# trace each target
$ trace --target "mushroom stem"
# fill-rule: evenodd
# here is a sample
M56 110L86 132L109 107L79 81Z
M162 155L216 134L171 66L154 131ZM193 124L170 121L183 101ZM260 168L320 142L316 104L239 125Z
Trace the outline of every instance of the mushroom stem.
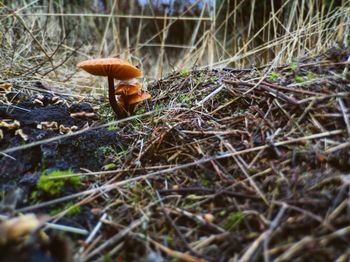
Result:
M128 106L128 111L131 116L134 112L134 111L136 104L133 104Z
M124 114L129 115L128 109L129 105L128 100L126 95L121 95L121 98L123 102L123 106L122 110L124 111Z
M112 76L108 76L109 96L109 102L112 108L115 113L120 119L125 117L125 113L121 109L118 104L116 99L114 85L114 79Z

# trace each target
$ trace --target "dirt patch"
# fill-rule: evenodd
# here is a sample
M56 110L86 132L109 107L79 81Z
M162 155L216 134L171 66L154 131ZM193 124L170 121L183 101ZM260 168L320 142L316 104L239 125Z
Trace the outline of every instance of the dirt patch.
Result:
M80 172L81 170L98 171L106 164L106 155L105 148L113 148L117 153L122 144L116 132L110 131L105 128L88 130L77 137L64 137L58 140L34 146L28 149L20 150L0 156L0 183L4 189L14 187L22 192L20 199L17 203L18 208L34 202L31 198L31 193L36 190L36 184L40 176L58 170L70 170L74 172ZM7 101L7 107L3 104L0 109L2 137L0 146L0 150L21 146L79 131L100 124L90 103L84 102L79 103L46 93L36 93L16 91L5 93L3 101ZM66 187L64 195L76 192L79 188L67 190Z

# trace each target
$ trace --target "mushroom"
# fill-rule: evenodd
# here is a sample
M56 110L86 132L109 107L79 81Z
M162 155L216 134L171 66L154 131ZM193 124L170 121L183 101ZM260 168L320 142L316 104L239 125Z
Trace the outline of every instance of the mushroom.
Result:
M115 94L120 96L118 100L119 104L123 111L127 113L129 116L128 106L129 108L128 97L131 95L138 93L141 89L141 83L137 82L133 83L121 83L117 86L115 90Z
M120 84L116 87L115 92L116 95L126 95L128 96L137 93L141 88L141 83L137 82L135 84L123 83Z
M82 62L80 62L77 66L91 74L101 76L108 76L108 83L109 87L108 91L109 97L109 102L113 110L119 118L124 118L127 114L122 107L118 105L115 94L114 83L114 79L121 80L128 80L139 77L143 74L141 71L128 62L118 58L102 58L98 59L87 60Z
M133 113L134 109L138 103L139 103L143 101L151 98L151 95L148 93L144 91L139 91L138 93L128 96L126 96L126 102L125 106L127 106L127 113L128 111L131 115Z

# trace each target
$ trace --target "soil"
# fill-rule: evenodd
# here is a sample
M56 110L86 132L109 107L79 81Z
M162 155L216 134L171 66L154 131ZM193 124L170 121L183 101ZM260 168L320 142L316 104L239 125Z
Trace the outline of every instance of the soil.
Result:
M127 261L136 261L141 257L158 260L175 258L190 261L227 261L235 256L248 261L270 258L285 261L333 260L347 256L350 237L348 207L350 156L348 137L350 127L347 114L350 103L348 63L349 50L332 49L321 56L301 58L291 65L281 66L263 78L265 68L209 70L194 69L190 72L177 72L148 86L154 99L138 107L135 118L106 127L101 125L109 121L96 108L97 101L75 101L71 98L44 92L25 91L20 86L2 93L8 104L0 106L0 117L3 133L0 145L0 183L4 189L3 206L10 215L26 208L37 214L47 214L62 203L50 204L50 200L63 197L108 184L110 189L100 187L98 193L89 198L80 197L81 212L73 216L63 216L58 223L92 231L103 214L108 214L94 244L82 242L81 236L71 235L74 251L85 248L85 258L89 261L106 256ZM70 170L76 173L93 174L84 178L78 188L66 185L59 196L53 197L42 195L39 201L30 197L36 189L39 177L55 170ZM22 196L4 205L5 196L19 191ZM55 139L17 151L11 149L51 138ZM48 204L36 207L40 203Z
M27 176L40 173L45 170L65 170L70 169L78 173L82 167L92 171L100 170L104 163L104 155L98 152L98 148L103 147L112 146L119 149L120 140L115 132L104 129L98 129L85 132L78 137L66 138L50 143L35 146L30 149L23 150L12 153L10 157L4 156L0 158L0 183L3 185L9 182L21 183L21 181L28 181ZM42 93L43 106L37 105L33 102L38 96L31 96L16 92L16 96L21 98L19 102L17 97L16 108L7 107L3 106L0 110L0 117L10 123L18 121L19 127L13 130L3 129L4 136L1 141L0 150L10 148L60 135L58 127L62 125L69 128L75 125L77 131L99 123L89 117L72 118L70 114L80 112L92 113L93 111L91 104L86 102L78 103L73 103L69 106L65 103L58 105L50 103L53 95ZM54 130L48 130L51 128L39 129L37 126L44 122L56 122ZM26 141L14 132L20 128L27 137ZM9 93L5 95L11 99L13 93Z

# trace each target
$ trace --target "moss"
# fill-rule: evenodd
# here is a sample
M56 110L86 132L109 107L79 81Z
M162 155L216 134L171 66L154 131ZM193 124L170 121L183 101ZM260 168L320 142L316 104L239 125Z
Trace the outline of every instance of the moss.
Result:
M75 174L70 170L65 170L67 171L54 171L46 175L45 174L40 177L37 183L37 188L42 191L51 196L54 196L59 195L62 190L62 188L66 185L78 186L80 183L80 177L78 176L71 176L69 175L71 175ZM70 176L68 177L62 177L62 176ZM63 178L57 178L59 177Z
M115 124L111 124L113 125L109 125L107 128L108 131L114 131L118 130L118 126Z
M37 191L32 191L31 194L30 198L34 201L37 201L39 198L39 192Z
M105 262L108 262L113 261L112 258L112 254L108 253L107 253L103 255L103 260L101 261ZM124 261L122 259L119 260Z
M190 107L192 106L192 99L193 99L190 95L186 94L180 94L179 99L182 105L189 108Z
M311 81L312 80L316 79L316 75L314 73L310 72L308 72L307 76L307 80Z
M295 79L296 83L300 83L304 82L304 77L297 75L296 74Z
M117 165L113 163L110 163L105 165L101 168L104 170L113 170L117 168Z
M72 202L67 202L63 207L59 208L52 209L49 213L52 216L56 215L60 213L65 210L68 210L67 215L72 216L73 216L80 213L81 211L80 206L74 206L76 205Z
M190 75L191 74L191 70L187 68L184 68L180 73L180 74L182 77L186 77Z
M130 122L131 125L133 130L135 130L139 131L144 130L144 125L142 121L138 119L132 119Z
M103 121L110 122L115 121L115 115L109 104L110 103L105 103L100 106L96 113L98 118L99 119Z
M268 76L268 80L272 82L276 82L280 76L277 72L273 72Z
M209 181L204 179L204 180L201 181L201 185L205 187L208 187L210 185Z
M135 115L141 115L145 113L146 113L146 109L143 107L141 108L140 108L136 111Z
M297 63L294 62L290 64L291 69L294 71L296 71L298 67Z
M99 147L95 152L95 156L97 157L101 155L104 156L114 155L112 156L118 155L118 153L116 149L112 146L103 146Z
M154 110L156 114L160 114L162 112L165 107L164 103L159 103L154 106Z
M164 241L165 239L166 243L174 242L173 241L174 239L172 235L166 235Z
M232 214L231 212L227 219L225 223L224 228L227 230L232 230L238 225L239 225L242 220L244 216L242 212L233 212Z

